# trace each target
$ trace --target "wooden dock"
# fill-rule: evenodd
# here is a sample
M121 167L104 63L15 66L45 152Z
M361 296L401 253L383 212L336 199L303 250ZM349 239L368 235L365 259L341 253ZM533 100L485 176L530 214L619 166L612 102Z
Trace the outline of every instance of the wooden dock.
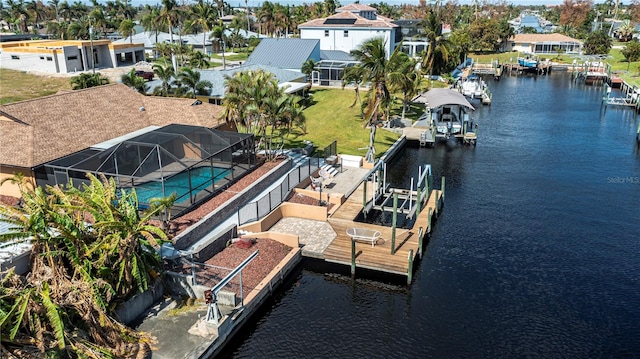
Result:
M364 181L327 221L338 235L323 253L325 261L352 266L352 238L345 233L348 228L361 228L379 231L382 235L375 246L364 242L356 242L355 247L355 268L364 268L381 272L407 276L407 283L411 282L414 261L421 256L424 248L420 235L424 238L431 228L430 220L435 217L441 208L444 199L443 192L439 190L431 190L425 206L418 215L414 226L410 229L397 228L395 236L395 247L392 252L392 228L383 226L358 222L354 221L364 206ZM370 182L366 188L373 188Z

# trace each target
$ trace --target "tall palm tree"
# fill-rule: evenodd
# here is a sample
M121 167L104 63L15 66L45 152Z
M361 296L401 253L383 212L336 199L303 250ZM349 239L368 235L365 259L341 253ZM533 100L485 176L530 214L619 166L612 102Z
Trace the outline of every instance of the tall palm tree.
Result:
M123 19L125 20L122 20L118 29L118 30L123 37L125 38L129 37L130 43L132 43L132 38L135 33L135 28L134 30L135 25L133 21L128 19Z
M409 98L413 97L418 90L420 82L423 78L421 74L416 70L416 61L404 53L400 53L395 57L393 59L394 63L390 65L391 70L387 75L390 86L393 90L402 92L403 98L402 119L404 119Z
M262 5L257 11L256 15L260 23L260 32L272 36L275 30L276 23L275 16L275 8L274 4L266 0Z
M225 25L220 21L217 26L215 26L210 36L211 39L215 39L222 47L222 51L223 69L226 69L225 47Z
M206 3L201 0L196 4L191 7L191 12L193 17L192 24L201 28L203 33L203 53L206 53L206 37L213 27L217 19L217 12L210 3Z
M364 77L371 85L371 89L367 95L367 102L365 116L365 126L370 127L370 138L369 147L366 156L366 160L372 164L375 160L375 149L374 145L377 126L384 116L384 105L390 101L390 95L387 82L387 74L393 70L392 66L397 63L396 57L400 56L400 51L401 45L397 47L388 59L383 38L379 37L367 40L360 45L357 49L350 51L353 58L360 62Z
M170 41L173 45L174 42L173 35L173 28L178 21L179 16L177 10L177 5L176 0L162 0L163 8L159 15L158 21L162 22L166 24L168 28L170 36ZM174 54L172 54L172 62L175 72L177 72L177 61Z
M442 34L442 23L436 13L431 11L426 14L425 20L422 23L424 31L424 35L429 43L422 60L421 66L424 72L429 75L433 75L434 65L436 57L436 53L439 53L444 61L448 61L448 46L449 42Z

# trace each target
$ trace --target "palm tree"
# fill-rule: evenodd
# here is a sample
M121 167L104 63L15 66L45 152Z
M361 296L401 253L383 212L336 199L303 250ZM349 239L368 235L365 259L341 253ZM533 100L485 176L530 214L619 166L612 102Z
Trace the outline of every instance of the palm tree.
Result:
M71 77L70 82L74 90L76 90L88 88L108 84L110 80L105 76L98 72L96 73L82 73L76 76Z
M304 62L301 68L302 73L305 74L310 84L312 83L312 73L317 70L316 69L317 64L316 63L313 59L308 59L308 60Z
M206 37L207 33L211 30L217 19L217 12L210 3L204 3L203 0L199 0L196 5L192 6L191 11L194 18L191 24L201 27L203 31L203 53L206 53Z
M389 84L393 90L402 92L403 98L402 119L404 119L409 98L413 97L418 92L419 84L423 78L421 74L416 69L416 61L404 53L399 53L397 57L393 57L394 63L390 65L391 70L387 75Z
M370 138L369 147L366 156L366 160L372 164L375 160L375 149L374 145L377 125L384 116L384 112L380 108L390 100L389 90L387 84L387 74L393 70L392 66L397 63L396 57L400 56L400 50L401 46L398 45L387 61L384 39L382 37L369 39L364 42L356 49L351 51L351 55L359 62L363 72L364 77L371 85L371 89L367 95L367 103L365 115L365 126L370 127Z
M121 79L122 83L136 90L142 94L146 94L148 87L145 82L144 78L140 77L135 74L135 69L131 69L129 73L121 75Z
M426 16L422 24L424 29L424 34L429 44L425 53L422 59L421 67L426 74L433 75L434 65L437 53L439 53L444 62L448 61L448 41L442 34L442 24L439 18L435 12L430 11Z
M0 241L29 238L32 245L31 274L26 278L20 278L11 272L1 278L0 295L0 309L3 314L0 329L3 348L19 358L26 353L39 353L38 357L82 357L91 358L144 356L149 350L147 335L132 330L112 319L116 305L147 288L153 272L159 270L159 260L156 250L160 241L168 239L162 230L148 224L149 219L166 209L160 202L141 214L138 210L138 202L134 191L117 194L114 180L101 180L89 175L90 183L80 188L40 187L22 192L22 207L0 207L0 221L10 224L11 232L0 235Z
M190 56L189 61L188 61L190 66L196 68L201 69L205 69L210 67L209 56L203 52L198 51L194 51Z
M173 26L177 23L178 19L177 5L176 0L162 0L163 8L159 15L158 21L165 23L168 27L170 36L170 40L172 44L174 43L173 36ZM175 54L172 54L172 62L175 72L177 72L177 62L175 58Z
M276 22L275 17L275 13L274 4L266 0L262 5L257 11L256 16L260 24L260 30L266 34L272 36L275 30L275 24Z
M122 34L121 35L126 38L129 37L130 43L132 43L132 37L135 33L135 24L132 20L126 19L125 19L121 21L118 31Z
M204 93L206 89L212 87L212 83L209 81L200 79L201 75L199 71L194 70L190 68L182 68L178 75L179 80L182 85L187 87L191 90L187 94L194 98L198 95Z
M170 82L174 74L172 66L163 66L160 64L154 64L153 67L154 72L157 76L162 82L161 86L154 89L154 94L162 96L168 96L169 92L170 92L171 88Z
M219 24L215 27L214 28L210 36L211 39L215 39L216 41L222 45L222 53L223 65L223 69L226 69L225 48L225 27L223 23L219 21Z

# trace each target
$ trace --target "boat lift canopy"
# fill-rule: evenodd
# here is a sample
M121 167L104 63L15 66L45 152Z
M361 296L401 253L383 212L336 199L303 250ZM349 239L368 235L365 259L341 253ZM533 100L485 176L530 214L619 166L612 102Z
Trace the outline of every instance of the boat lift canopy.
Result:
M415 103L422 103L433 109L445 105L458 105L474 110L475 109L462 94L457 91L451 89L437 88L426 92L419 95L411 101Z

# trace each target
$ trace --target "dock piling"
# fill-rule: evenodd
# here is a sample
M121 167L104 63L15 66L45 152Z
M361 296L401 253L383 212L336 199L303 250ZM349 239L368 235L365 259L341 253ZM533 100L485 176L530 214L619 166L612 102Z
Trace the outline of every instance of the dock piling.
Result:
M423 249L423 239L424 235L423 231L423 227L419 227L418 236L419 243L418 246L418 255L420 259L422 259Z
M392 224L392 228L391 249L391 254L394 255L396 250L395 245L396 236L397 216L398 197L398 193L394 191L393 198L393 207Z
M356 254L355 247L356 249L355 242L352 238L351 243L351 276L354 277L355 275L356 264L355 262L356 256Z
M428 213L427 222L428 220L427 227L427 233L431 233L432 219L433 211L432 213L432 208L429 208Z
M412 282L413 266L413 249L410 249L408 253L408 262L407 281L407 285L410 286Z

